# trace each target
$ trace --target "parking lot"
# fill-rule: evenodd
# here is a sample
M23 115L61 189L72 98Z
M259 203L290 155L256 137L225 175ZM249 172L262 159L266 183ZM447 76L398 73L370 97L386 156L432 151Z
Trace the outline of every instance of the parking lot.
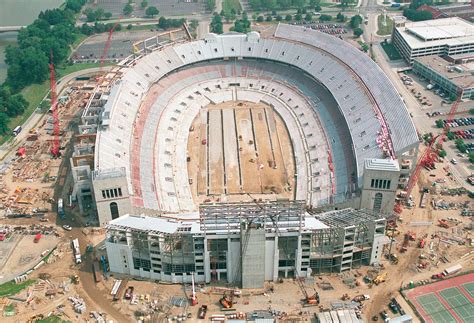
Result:
M329 34L337 36L341 36L348 33L348 31L346 27L342 24L330 23L320 23L306 22L302 21L304 22L296 22L291 24L296 25L303 25L303 26ZM342 40L342 37L338 37L341 38Z
M148 0L148 6L155 6L159 11L159 15L168 16L182 16L199 15L205 12L206 8L204 2L201 0L194 1L184 0ZM89 4L86 6L94 9L99 8L103 8L105 12L109 12L112 13L112 17L119 17L123 15L123 8L128 2L128 0L96 0L97 4ZM145 17L145 10L140 7L141 1L136 1L131 4L134 10L131 15L131 18L136 17Z

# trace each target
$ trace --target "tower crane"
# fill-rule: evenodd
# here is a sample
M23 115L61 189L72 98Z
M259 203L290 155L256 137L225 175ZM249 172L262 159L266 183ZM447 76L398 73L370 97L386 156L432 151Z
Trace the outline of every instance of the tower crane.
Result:
M104 78L102 74L103 74L103 69L105 61L105 59L107 56L107 54L111 45L112 35L116 28L119 24L122 17L119 17L112 27L108 32L108 37L106 42L104 48L103 52L100 58L99 65L99 72L96 81L99 81L99 87Z
M437 143L442 144L445 140L445 138L449 130L448 123L453 120L454 114L455 114L460 103L462 98L462 93L458 92L456 101L452 104L447 120L447 122L441 134L433 137L430 141L427 147L418 161L416 165L415 169L410 177L405 191L406 199L409 199L411 191L417 182L420 174L423 167L428 166L432 167L437 157L436 150ZM395 211L400 210L398 205L395 206ZM474 82L472 82L466 87L470 87Z
M58 110L58 106L56 88L55 73L54 69L53 56L53 52L51 49L50 54L50 62L49 66L50 76L50 90L51 106L50 111L52 112L53 120L53 137L54 135L52 146L50 150L51 154L53 158L60 158L60 144L59 135L60 131Z

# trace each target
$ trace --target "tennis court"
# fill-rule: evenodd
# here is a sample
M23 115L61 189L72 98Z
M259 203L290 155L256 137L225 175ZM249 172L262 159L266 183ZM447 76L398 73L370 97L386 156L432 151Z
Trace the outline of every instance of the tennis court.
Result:
M434 293L427 294L417 297L417 301L422 307L426 313L432 320L434 322L441 322L445 323L452 322L456 322L456 319L448 312L444 306L438 299Z
M442 290L439 293L446 301L449 305L464 322L474 322L474 304L467 299L457 287L454 287Z
M440 323L463 322L474 322L474 273L440 281L428 285L420 286L404 292L407 299L415 308L420 317L426 322Z

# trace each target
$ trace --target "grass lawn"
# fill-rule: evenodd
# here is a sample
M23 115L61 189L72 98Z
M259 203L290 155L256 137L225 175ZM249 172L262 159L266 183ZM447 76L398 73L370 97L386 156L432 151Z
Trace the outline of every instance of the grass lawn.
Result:
M233 8L236 12L242 11L241 10L241 8L239 0L223 0L222 9L223 7L224 12L229 13L230 13Z
M15 282L13 281L8 282L1 285L0 286L0 297L10 296L14 295L18 293L25 288L35 283L35 280L30 279L23 282L19 284L15 284Z
M78 64L68 65L58 68L56 72L57 74L57 79L58 79L72 73L86 69L100 67L100 63L76 63ZM112 63L104 62L104 66L113 65Z
M387 17L386 21L386 25L383 24L384 20L384 15L382 14L377 17L377 23L378 27L377 34L382 36L391 34L393 29L393 21L391 18Z
M402 59L401 55L400 54L393 44L386 42L382 42L381 45L384 50L388 56L390 60L397 60Z
M57 316L53 315L49 317L44 319L34 321L36 322L34 323L67 323L71 321L64 320Z
M49 90L49 82L48 80L40 84L34 84L27 87L20 92L29 103L27 108L24 113L15 117L10 119L10 121L8 125L9 129L14 129L15 127L24 123L38 106L46 94ZM8 135L0 136L0 144L2 144L6 141L11 137L11 133L9 131Z

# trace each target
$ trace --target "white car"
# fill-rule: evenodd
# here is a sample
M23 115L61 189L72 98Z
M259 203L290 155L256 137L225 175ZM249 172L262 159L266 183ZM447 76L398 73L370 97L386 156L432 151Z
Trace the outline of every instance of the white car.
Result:
M72 227L68 225L64 225L62 226L64 230L71 231L72 229Z

